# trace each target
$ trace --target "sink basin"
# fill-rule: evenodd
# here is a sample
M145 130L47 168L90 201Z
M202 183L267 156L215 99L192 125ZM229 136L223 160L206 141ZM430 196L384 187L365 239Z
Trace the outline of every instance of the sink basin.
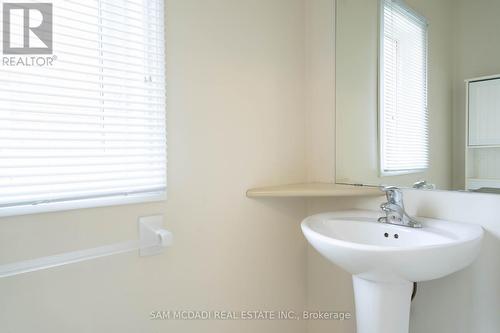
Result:
M436 279L460 270L472 263L479 253L484 230L478 225L423 218L417 218L422 224L422 228L412 228L376 222L383 213L374 211L359 211L355 210L321 214L308 217L301 224L302 230L309 243L320 253L330 261L352 274L355 297L358 333L408 333L409 314L411 295L414 282ZM392 315L390 320L384 320L388 314Z
M309 243L319 252L328 259L352 274L369 280L390 282L395 280L422 281L440 278L468 266L475 258L479 252L483 231L479 225L444 221L424 218L419 218L423 228L412 228L382 223L378 223L377 219L382 213L367 211L349 211L316 215L306 218L302 223L302 230Z

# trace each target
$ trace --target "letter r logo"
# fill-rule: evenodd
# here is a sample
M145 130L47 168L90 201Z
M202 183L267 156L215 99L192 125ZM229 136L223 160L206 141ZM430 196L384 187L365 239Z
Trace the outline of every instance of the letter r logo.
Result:
M52 3L3 3L3 54L52 54L53 45L52 40L53 26Z

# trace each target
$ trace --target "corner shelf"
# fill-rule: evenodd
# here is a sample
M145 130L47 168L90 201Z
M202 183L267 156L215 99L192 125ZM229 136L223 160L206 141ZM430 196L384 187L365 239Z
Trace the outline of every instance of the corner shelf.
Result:
M278 198L281 197L341 197L364 196L380 196L384 195L382 191L375 187L358 186L329 183L301 183L297 184L291 184L256 188L250 189L246 192L247 197L251 198L272 197Z

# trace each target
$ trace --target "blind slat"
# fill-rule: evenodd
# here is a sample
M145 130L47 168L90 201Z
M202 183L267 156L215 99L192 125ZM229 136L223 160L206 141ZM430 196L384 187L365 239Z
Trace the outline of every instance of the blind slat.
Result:
M83 121L74 118L70 120L61 119L57 118L53 119L47 119L47 117L41 118L37 118L35 117L27 118L2 116L1 113L6 111L0 108L0 122L7 121L21 123L27 122L28 123L39 123L56 124L79 125L96 125L104 127L110 128L110 126L115 127L121 127L160 128L164 128L163 124L159 122L137 123L128 123L113 121L109 121L109 119L104 120L100 121Z
M163 113L164 108L164 104L158 109L149 110L146 108L141 109L139 108L121 107L98 105L90 105L82 103L60 103L52 101L37 101L30 99L31 100L25 99L3 98L2 96L2 102L8 102L22 104L27 104L37 106L47 106L62 107L77 108L94 109L92 110L99 109L114 110L118 112L123 110L124 114L128 111L137 112L146 111L149 113ZM152 109L152 104L148 106ZM0 89L0 93L4 90Z
M93 86L102 84L101 73L91 73L72 70L73 71L68 71L58 68L52 68L50 73L44 72L44 78L49 79L54 79L67 86L64 81L67 79L68 72L72 74L71 82L78 82L92 85ZM164 92L165 88L159 81L158 83L152 82L148 82L147 87L144 87L144 80L140 81L141 85L124 84L123 82L117 83L108 80L106 83L107 86L124 88L128 89L127 91L137 90L144 91L155 91ZM32 74L20 72L13 72L12 70L2 69L2 73L9 75L21 75L35 81L39 80L39 78L34 78ZM118 77L107 74L106 78L126 81L139 82L138 80L125 77ZM74 77L80 74L87 76L92 76L96 77L95 80L86 80L79 77ZM65 74L62 76L53 75L58 73ZM107 91L103 89L104 94Z
M0 111L4 112L5 111L10 112L18 116L22 116L23 113L32 114L40 114L45 116L49 115L55 117L60 116L61 118L56 119L67 119L70 117L78 117L93 118L97 117L102 119L103 115L102 111L98 112L86 112L79 110L73 110L65 112L64 110L49 109L45 110L40 105L40 109L36 109L24 108L22 109L14 107L4 108L0 107ZM102 120L113 122L119 119L125 119L164 122L165 118L162 111L151 111L147 114L141 114L140 111L135 110L135 111L124 112L120 114L116 112L106 112L106 118ZM155 115L151 115L153 112Z

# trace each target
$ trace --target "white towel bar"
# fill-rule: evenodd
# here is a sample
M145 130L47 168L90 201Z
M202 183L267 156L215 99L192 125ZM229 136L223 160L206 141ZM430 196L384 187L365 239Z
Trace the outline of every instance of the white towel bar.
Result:
M40 270L103 257L118 254L139 250L140 256L147 256L162 253L166 248L172 244L172 234L168 231L162 228L163 220L162 216L141 217L138 222L140 239L113 244L90 249L76 251L12 263L0 265L0 278L7 277Z

